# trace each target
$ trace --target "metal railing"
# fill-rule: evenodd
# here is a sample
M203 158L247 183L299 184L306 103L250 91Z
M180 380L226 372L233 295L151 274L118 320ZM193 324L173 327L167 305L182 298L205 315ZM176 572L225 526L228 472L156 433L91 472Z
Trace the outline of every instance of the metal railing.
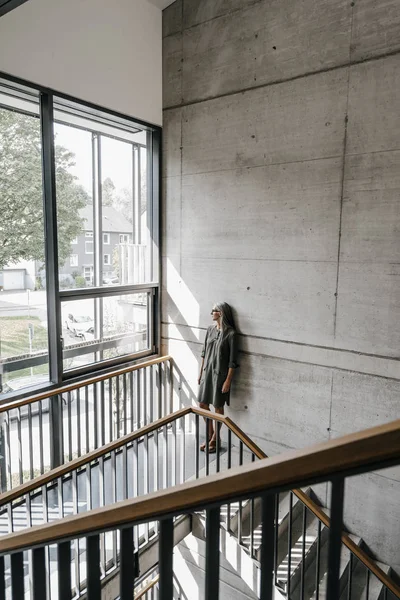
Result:
M132 599L134 587L134 549L135 529L149 522L156 523L159 534L159 578L158 587L160 600L173 600L173 571L174 519L183 515L205 511L206 551L205 600L218 600L219 594L220 519L222 506L239 502L253 503L260 507L259 583L258 593L261 600L272 600L274 593L277 547L276 543L279 520L277 516L278 494L290 493L292 489L327 481L331 481L331 518L327 535L327 576L326 599L353 598L352 581L343 581L341 574L342 522L345 479L350 476L400 463L400 421L320 444L309 449L289 452L272 459L259 461L227 470L204 478L96 509L86 514L78 514L58 521L0 537L0 597L5 597L8 568L11 580L12 600L20 600L25 594L25 581L21 576L24 566L24 552L27 552L25 567L32 579L32 596L34 600L50 598L70 600L72 585L70 565L76 543L80 545L84 554L85 576L87 597L92 600L101 598L102 586L101 570L102 534L119 538L119 596L121 600ZM379 599L400 598L399 587L387 577L387 585L379 594ZM354 598L369 598L372 585L371 574L365 577L366 588L362 595L358 589ZM303 532L308 523L301 508ZM53 562L45 558L53 551ZM303 590L298 597L308 597ZM292 591L287 597L294 597Z
M199 478L252 461L256 458L253 450L261 451L246 438L245 434L227 420L227 443L223 450L218 440L218 452L211 454L208 449L207 438L211 413L198 409L188 407L160 419L69 462L1 495L0 500L0 533L4 535L44 523L48 523L112 504L116 502L145 495L180 484L190 479ZM101 533L100 538L101 547L100 566L102 581L120 566L120 539L116 534ZM85 541L74 540L72 566L74 598L79 598L86 593ZM146 522L134 528L134 546L137 553L158 537L158 522ZM206 451L200 452L200 443L205 439ZM51 589L51 578L49 570L47 585ZM48 563L52 564L50 553L47 558Z
M0 405L0 486L3 493L61 464L83 455L172 412L172 360L168 355L131 366L104 375L93 377L82 382L68 385L7 404Z

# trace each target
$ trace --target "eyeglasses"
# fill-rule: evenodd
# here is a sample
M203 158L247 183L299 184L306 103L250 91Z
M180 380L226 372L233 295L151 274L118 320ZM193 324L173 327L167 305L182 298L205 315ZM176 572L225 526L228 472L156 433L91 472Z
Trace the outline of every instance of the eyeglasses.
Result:
M213 313L219 313L221 312L217 309L213 309L212 308L211 315L213 315Z

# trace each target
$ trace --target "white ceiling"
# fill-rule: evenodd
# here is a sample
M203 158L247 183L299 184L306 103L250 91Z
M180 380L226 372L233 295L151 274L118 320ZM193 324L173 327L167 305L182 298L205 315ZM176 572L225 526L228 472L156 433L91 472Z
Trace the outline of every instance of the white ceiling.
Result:
M164 9L175 1L176 0L147 0L151 3L159 8L163 10Z

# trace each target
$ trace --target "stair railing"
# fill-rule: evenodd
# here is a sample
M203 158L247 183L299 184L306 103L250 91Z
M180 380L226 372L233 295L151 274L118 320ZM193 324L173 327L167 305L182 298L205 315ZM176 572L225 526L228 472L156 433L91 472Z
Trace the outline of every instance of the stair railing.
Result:
M35 394L17 401L0 404L0 491L5 492L72 459L83 455L172 412L172 360L170 356L163 356L137 364L132 365L76 383L66 384L49 391Z
M159 539L159 587L161 600L173 600L173 575L174 517L205 510L206 548L205 600L218 600L219 578L220 507L229 503L261 499L260 600L272 600L274 583L276 512L276 494L327 481L331 481L331 503L332 509L328 535L328 565L327 600L337 600L341 597L340 578L340 556L342 544L342 522L345 479L350 476L400 464L400 420L392 423L335 439L306 449L293 451L268 459L237 467L200 479L93 510L86 514L79 514L57 521L0 537L0 597L4 597L6 584L6 560L10 568L13 600L20 600L24 593L24 580L21 576L24 564L24 551L31 553L33 596L34 600L56 597L47 595L45 549L57 543L57 568L54 574L54 584L58 589L60 600L70 599L71 581L71 545L77 540L82 542L86 568L86 589L89 599L101 598L100 534L107 532L120 538L119 573L121 600L131 599L134 586L134 540L133 527L144 523L158 521ZM383 598L400 598L400 589L391 579L383 577L385 587L383 591ZM189 409L202 416L196 409Z
M197 408L187 407L160 419L73 460L0 495L0 535L22 530L44 522L50 522L120 501L139 496L180 484L191 478L200 478L244 463L254 461L256 453L262 452L230 419ZM100 537L101 547L101 571L103 580L118 568L120 548L118 536L102 533ZM81 559L83 550L79 541L75 540L73 548L73 590L77 599L85 594L85 570ZM218 445L218 452L211 454L208 449L207 431L210 420L227 424L227 443L224 449ZM158 523L146 522L134 528L134 545L136 551L140 551L158 536ZM205 439L206 452L200 452L200 443ZM200 434L202 424L204 428L204 436Z

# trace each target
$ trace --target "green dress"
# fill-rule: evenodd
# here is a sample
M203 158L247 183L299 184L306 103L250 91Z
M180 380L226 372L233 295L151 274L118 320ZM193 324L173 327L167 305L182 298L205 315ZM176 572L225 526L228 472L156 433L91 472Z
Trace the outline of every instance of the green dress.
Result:
M237 335L234 329L230 328L220 330L219 331L215 325L208 327L203 348L201 355L204 359L204 365L199 388L198 401L205 404L211 404L218 408L222 408L226 402L229 405L230 392L222 393L222 386L227 377L229 368L237 368Z

